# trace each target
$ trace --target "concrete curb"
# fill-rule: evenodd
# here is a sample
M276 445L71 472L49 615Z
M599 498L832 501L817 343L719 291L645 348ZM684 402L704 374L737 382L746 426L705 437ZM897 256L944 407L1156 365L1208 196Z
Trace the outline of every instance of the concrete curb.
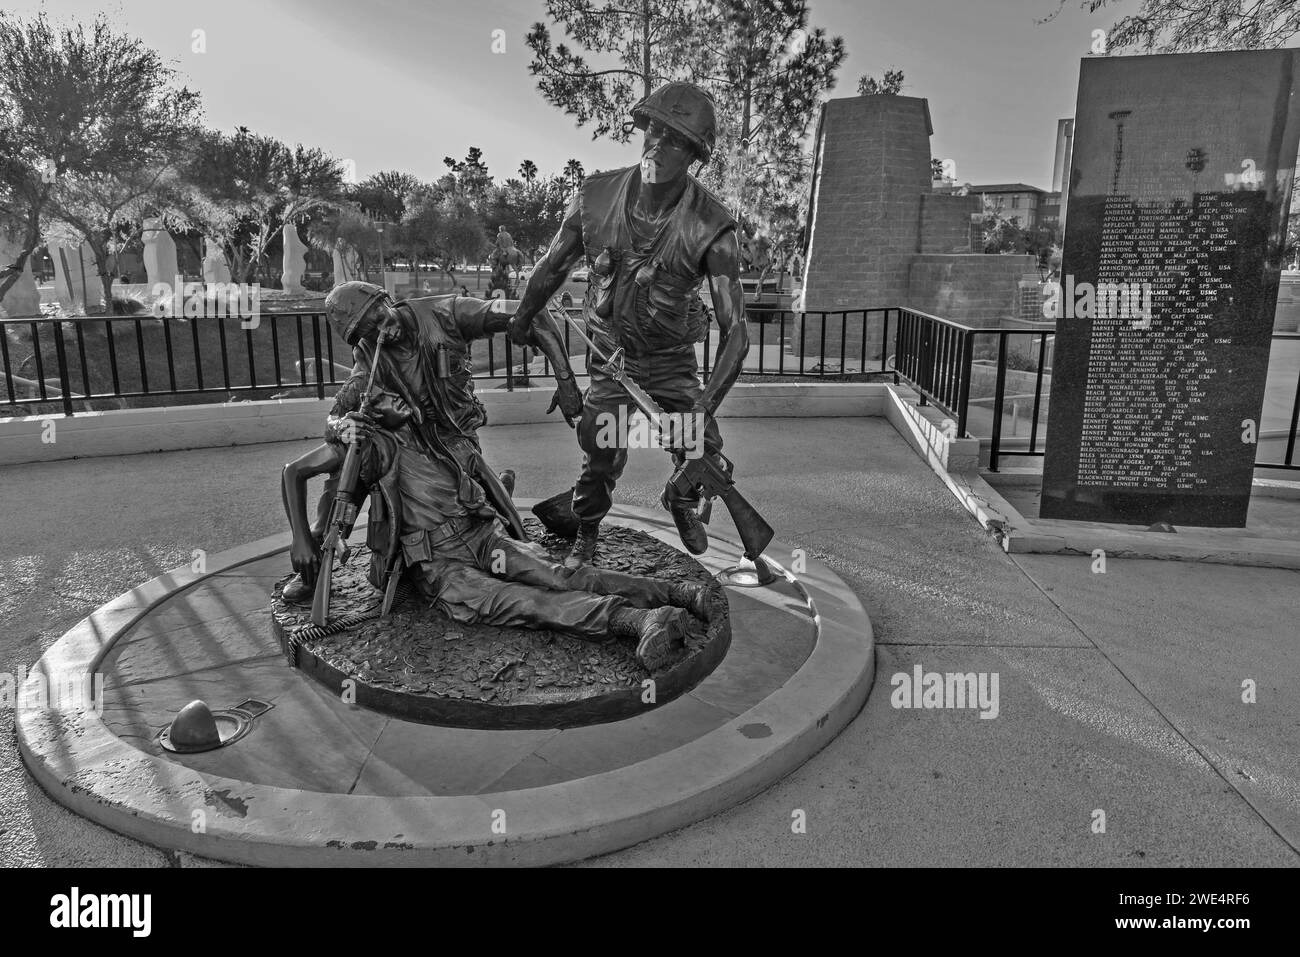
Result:
M1233 530L1180 528L1176 535L1095 523L1027 519L976 470L979 443L973 439L953 440L938 426L944 416L931 406L917 407L899 390L890 386L886 417L899 433L926 462L960 503L1009 554L1054 554L1092 557L1099 548L1110 558L1158 559L1252 566L1300 569L1300 541L1231 534ZM1256 478L1256 494L1287 498L1300 497L1300 488L1291 483ZM997 473L1014 484L1040 481L1028 472Z
M72 418L61 415L30 416L0 419L0 466L68 459L253 444L321 438L332 399L305 398L76 413ZM886 385L879 383L772 383L736 383L719 413L719 418L754 417L809 417L883 415ZM476 390L487 411L489 426L562 422L556 414L545 414L554 390L551 386L511 390L484 388Z
M828 567L809 558L807 572L795 580L808 597L819 633L810 658L778 691L730 722L677 749L627 767L555 785L493 794L444 797L383 797L312 792L269 787L203 773L144 753L114 735L92 709L18 707L14 721L21 753L29 772L55 800L99 824L146 842L227 861L259 865L327 866L536 865L566 862L617 850L700 820L751 797L795 769L833 739L864 705L874 678L874 645L870 622L859 600ZM23 692L43 677L93 672L118 638L153 607L177 591L288 547L288 535L277 535L210 557L206 575L184 568L152 580L100 608L57 641L39 661ZM712 551L698 559L714 572L729 562ZM192 832L192 811L206 809L205 832ZM653 512L623 508L614 513L643 519ZM492 833L503 811L507 834Z
M984 527L993 532L1006 552L1014 554L1055 554L1091 557L1100 549L1110 558L1156 559L1250 566L1300 569L1300 541L1233 534L1231 529L1204 530L1180 527L1175 534L1148 531L1137 528L1121 528L1099 523L1032 520L1025 517L978 473L953 477L959 488L958 497Z

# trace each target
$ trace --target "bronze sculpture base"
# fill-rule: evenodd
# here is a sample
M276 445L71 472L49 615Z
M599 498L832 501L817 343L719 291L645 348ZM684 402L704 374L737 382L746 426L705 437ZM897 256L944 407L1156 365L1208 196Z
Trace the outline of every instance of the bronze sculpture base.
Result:
M330 626L322 630L310 625L310 608L283 602L280 593L289 576L276 584L271 608L275 631L289 662L356 705L407 720L453 727L493 729L565 728L626 719L670 701L696 686L719 664L729 647L731 632L726 594L698 561L643 532L607 523L603 529L595 564L634 574L709 584L711 597L709 621L692 630L681 656L665 669L651 676L637 661L632 642L612 639L598 644L555 632L457 623L414 600L400 600L384 622L377 619L382 597L364 580L368 553L360 547L346 566L335 570ZM557 562L567 553L570 542L546 532L534 518L525 522L528 532Z

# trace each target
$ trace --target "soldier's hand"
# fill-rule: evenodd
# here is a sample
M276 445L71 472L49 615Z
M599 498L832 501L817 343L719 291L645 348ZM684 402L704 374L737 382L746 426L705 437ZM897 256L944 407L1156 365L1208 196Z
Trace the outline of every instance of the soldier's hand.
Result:
M673 454L678 465L687 457L698 457L703 449L705 436L713 413L702 399L697 399L689 411L666 414L659 424L661 447Z
M507 333L510 339L515 345L524 346L532 345L531 326L532 321L531 317L523 317L516 311L511 317L507 325Z
M344 443L350 444L354 441L362 445L366 444L373 436L376 428L380 423L378 417L366 410L356 410L345 415L339 429L341 438Z
M290 553L292 568L305 579L314 579L319 570L320 560L319 551L315 542L310 539L302 539L295 537L291 546Z
M377 337L377 344L387 344L401 339L403 334L400 322L397 317L396 313L391 313L379 322Z
M566 422L571 428L576 427L576 419L581 415L583 404L582 394L571 375L569 378L557 380L557 387L550 404L547 409L547 414L559 408Z

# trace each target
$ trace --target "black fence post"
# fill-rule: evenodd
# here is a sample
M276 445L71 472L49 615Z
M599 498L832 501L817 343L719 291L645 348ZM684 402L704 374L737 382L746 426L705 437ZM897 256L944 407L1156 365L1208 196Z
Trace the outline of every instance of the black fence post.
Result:
M1295 449L1297 428L1300 423L1300 375L1297 375L1296 393L1291 414L1290 425L1285 458L1285 465L1289 467L1293 466L1293 458Z
M71 418L74 414L70 393L70 379L65 344L63 339L62 322L58 319L54 319L54 329L57 359L59 364L59 375L64 415Z
M321 314L312 314L312 325L314 356L317 384L317 397L322 400L326 398L323 374L323 362L321 354L320 322Z
M920 395L918 405L923 406L928 404L927 393L932 389L932 378L930 364L930 354L931 336L930 323L923 321L918 321L919 346L917 352L917 359L918 363L916 371Z
M989 470L993 472L998 472L998 462L1002 424L1002 408L1005 392L1007 337L1006 333L999 333L998 361L993 409L993 421L990 451Z
M958 401L958 438L964 438L966 434L971 381L973 373L973 354L974 332L965 332L961 335L963 339L961 365L959 372L961 377Z
M1039 352L1035 384L1035 393L1032 414L1029 453L1034 454L1037 449L1036 439L1040 412L1046 347L1046 332L1041 332L1039 342Z

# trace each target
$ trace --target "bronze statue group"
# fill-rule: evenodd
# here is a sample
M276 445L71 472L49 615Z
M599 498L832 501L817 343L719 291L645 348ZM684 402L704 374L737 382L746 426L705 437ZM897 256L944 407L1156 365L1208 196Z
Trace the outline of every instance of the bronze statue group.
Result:
M336 286L325 300L328 322L354 350L355 367L334 401L322 445L284 467L282 486L292 533L291 560L297 575L283 590L285 601L315 604L319 617L327 615L330 563L368 494L369 581L390 600L398 581L404 581L424 600L456 622L550 629L593 640L630 637L644 666L652 673L670 664L679 653L691 622L706 617L704 586L617 573L594 565L600 531L628 457L627 441L611 442L600 424L634 406L627 381L642 400L669 413L693 413L703 420L703 460L687 469L687 449L670 446L677 469L662 498L688 551L700 555L709 545L700 514L701 496L728 495L731 475L713 415L738 376L749 345L739 273L741 257L734 220L723 203L690 175L691 164L708 162L717 137L713 104L707 94L689 83L667 83L634 106L631 118L644 135L639 164L586 177L518 301L450 295L393 302L383 288L361 281ZM472 340L505 332L517 344L539 349L549 359L558 383L551 405L576 432L583 460L566 515L577 531L564 563L553 562L527 536L512 499L513 473L498 474L485 462L476 431L487 419L472 385L469 350ZM580 392L551 303L572 270L585 259L592 275L582 317L593 348L588 390ZM718 354L708 385L701 387L695 348L708 322L699 295L706 282L719 330ZM308 518L306 481L316 475L328 476L314 523ZM495 265L509 264L513 242L498 236ZM771 533L749 548L755 561Z

